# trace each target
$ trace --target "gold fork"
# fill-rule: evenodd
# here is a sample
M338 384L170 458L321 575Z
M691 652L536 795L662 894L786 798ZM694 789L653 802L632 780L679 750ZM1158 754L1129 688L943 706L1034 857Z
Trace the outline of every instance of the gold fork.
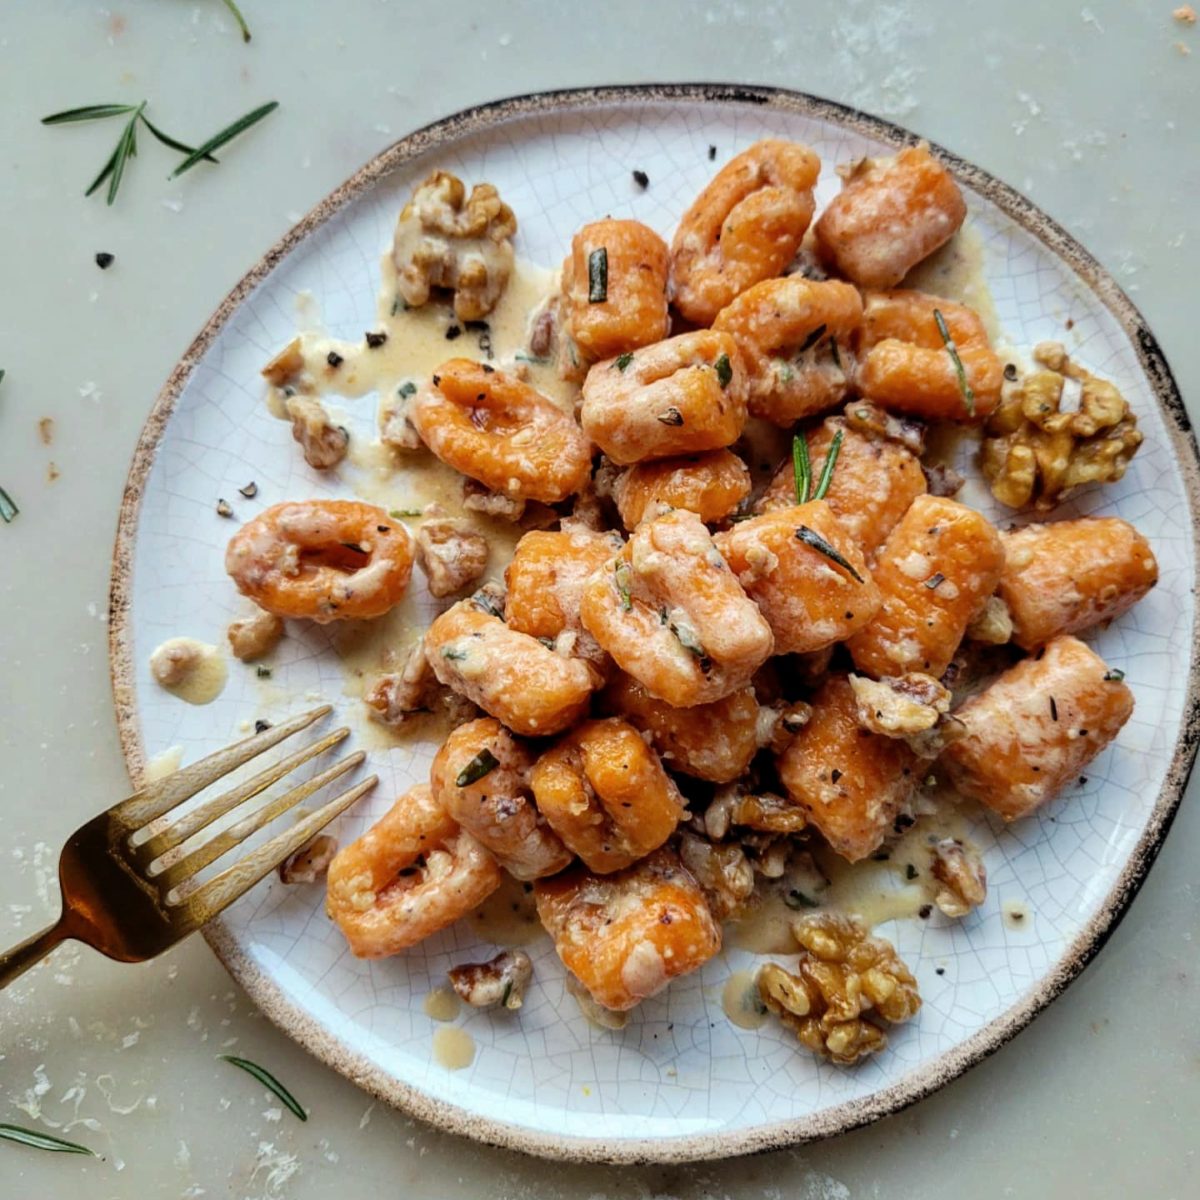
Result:
M60 856L59 875L64 910L56 923L0 956L0 990L65 940L76 939L119 961L136 962L154 957L205 924L301 847L378 782L377 775L364 780L256 848L204 884L195 885L196 874L270 821L359 765L366 755L357 751L258 808L195 849L185 852L181 845L210 824L348 736L348 728L338 728L174 820L164 820L168 814L212 784L332 711L326 705L245 739L145 787L80 827L68 840Z

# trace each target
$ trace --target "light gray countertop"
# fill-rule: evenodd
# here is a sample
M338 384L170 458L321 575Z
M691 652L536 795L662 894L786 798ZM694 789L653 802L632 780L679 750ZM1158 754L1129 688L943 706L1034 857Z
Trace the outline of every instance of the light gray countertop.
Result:
M300 215L395 137L448 112L510 93L606 82L710 80L778 84L823 95L905 123L1020 188L1082 240L1127 289L1157 332L1186 399L1200 393L1194 298L1200 271L1200 158L1195 123L1200 90L1200 30L1172 21L1172 3L1090 3L735 3L420 5L402 0L341 0L335 5L243 0L255 39L245 47L219 1L127 0L113 4L9 5L0 28L0 147L0 368L0 480L23 509L17 522L0 528L0 655L6 683L0 723L0 944L20 939L54 913L54 858L66 832L128 790L112 713L104 622L111 546L128 459L155 394L189 340L235 281ZM747 1160L688 1168L555 1167L444 1136L380 1106L296 1048L252 1008L199 938L150 965L125 967L68 947L0 997L0 1119L30 1124L28 1109L100 1122L74 1131L109 1155L103 1163L0 1144L0 1195L65 1196L359 1197L807 1197L1195 1197L1194 1118L1200 1107L1195 866L1200 830L1193 786L1147 884L1098 960L1030 1029L961 1080L895 1118L829 1142ZM195 138L272 97L282 109L212 168L166 183L171 156L146 140L113 209L81 194L110 149L115 127L41 128L41 115L78 104L145 98L171 132ZM271 1119L263 1091L214 1059L224 1048L270 1065L313 1110L309 1123ZM54 445L41 445L37 423L55 418ZM117 256L103 274L92 261L101 249Z

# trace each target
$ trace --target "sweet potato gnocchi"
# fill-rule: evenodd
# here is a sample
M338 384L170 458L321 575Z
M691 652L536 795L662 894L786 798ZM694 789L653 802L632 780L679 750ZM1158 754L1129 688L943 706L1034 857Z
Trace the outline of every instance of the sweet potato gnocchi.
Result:
M327 471L357 448L320 401L339 373L374 362L385 419L371 486L421 497L421 507L396 511L354 500L285 500L249 520L228 542L227 571L259 613L230 627L231 646L246 663L274 653L283 620L371 622L405 600L415 554L438 616L383 652L364 702L395 740L439 734L430 774L329 866L327 907L357 956L393 955L474 912L507 874L524 883L587 1016L605 1026L720 952L723 927L783 904L798 967L763 966L755 994L813 1053L845 1067L885 1048L888 1027L919 1017L917 979L857 907L837 908L819 862L862 874L916 824L926 858L899 886L887 915L967 921L988 901L986 864L949 812L963 799L1014 822L1061 797L1131 716L1135 688L1074 635L1123 617L1158 581L1154 548L1129 522L1104 515L1054 521L1045 511L1071 488L1119 477L1142 439L1125 398L1053 344L1037 348L1035 372L1001 364L980 311L905 285L913 268L956 237L969 209L953 174L925 144L837 168L844 185L810 230L821 163L807 146L769 138L744 149L720 169L669 233L619 214L591 221L574 232L556 283L514 306L524 270L512 251L517 219L494 188L435 171L417 190L396 228L392 310L352 364L348 347L296 338L263 371L311 464ZM455 965L450 978L468 1002L514 1019L538 956L519 953ZM1039 523L1000 528L956 496L980 495L925 447L945 444L949 431L983 443L983 471L1001 501L1036 505ZM424 358L369 358L401 334ZM1059 412L1068 384L1083 390L1079 412Z

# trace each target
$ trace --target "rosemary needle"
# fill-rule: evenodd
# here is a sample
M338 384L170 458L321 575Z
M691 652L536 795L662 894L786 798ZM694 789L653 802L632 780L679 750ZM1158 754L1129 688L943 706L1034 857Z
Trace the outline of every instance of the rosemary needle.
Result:
M39 1149L56 1152L87 1155L97 1157L94 1151L87 1147L49 1134L6 1123L0 1123L0 1138L6 1139Z
M233 16L240 30L244 42L247 43L251 41L251 33L243 15L234 0L222 0L225 6Z
M302 1121L307 1121L308 1114L282 1083L264 1068L249 1060L234 1055L220 1055L221 1059L238 1067L249 1074L265 1086L283 1102L288 1109Z
M169 178L174 179L189 170L213 151L223 146L264 118L280 106L277 101L272 101L251 111L219 132L191 153L172 173Z
M792 448L793 460L794 486L797 504L803 505L808 502L811 484L811 468L807 440L803 433L794 435Z
M831 483L833 472L844 438L843 431L839 429L832 438L817 486L813 494L813 500L820 500L824 498Z

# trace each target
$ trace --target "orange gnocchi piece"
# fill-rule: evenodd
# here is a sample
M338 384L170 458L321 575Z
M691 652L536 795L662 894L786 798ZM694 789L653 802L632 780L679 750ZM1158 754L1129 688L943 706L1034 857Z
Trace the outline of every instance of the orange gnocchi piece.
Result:
M580 415L584 433L618 465L723 448L737 440L745 423L747 383L743 362L731 335L701 329L678 336L615 359L598 362L589 370L582 389L583 400Z
M900 150L895 156L861 160L838 170L843 180L841 193L832 200L815 224L814 231L819 254L838 274L867 289L894 288L914 266L947 242L962 225L967 212L964 198L950 171L934 158L926 143Z
M821 167L819 157L805 145L776 139L761 140L731 159L701 192L681 220L671 245L671 290L676 308L696 325L710 325L717 313L751 285L781 274L795 257L814 212L813 190Z
M783 278L766 280L749 288L718 313L712 328L732 334L747 364L750 414L784 427L832 407L842 401L847 391L852 338L862 323L863 305L856 287L840 281L815 282L796 274Z
M1158 577L1157 563L1149 543L1134 527L1119 518L1085 518L1026 526L1000 535L1005 551L1005 563L997 591L1012 616L1014 643L1029 651L1061 635L1074 633L1113 619L1128 610L1154 586Z
M1131 714L1135 703L1121 672L1114 672L1086 645L1070 635L1055 638L1038 654L1013 666L986 689L963 704L953 715L967 726L965 736L950 745L939 760L955 789L1011 821L1026 816L1059 793L1117 734Z
M573 529L569 531L531 531L522 537L506 570L505 620L509 628L544 640L555 641L566 634L570 644L556 645L556 649L594 661L603 656L591 636L583 629L580 619L580 600L583 588L591 574L621 549L620 535Z
M664 770L659 758L633 726L619 718L586 721L538 758L530 774L530 784L539 810L563 842L594 872L601 875L624 869L668 840L684 814L684 805L677 787Z
M746 685L772 651L773 639L769 625L738 583L698 516L684 510L677 510L639 526L621 552L593 575L584 588L581 604L582 623L622 669L640 681L652 695L680 708L715 701Z
M502 874L493 857L442 808L427 785L418 785L399 798L388 812L362 836L341 850L332 860L327 874L327 908L358 958L376 958L392 955L425 939L470 912L500 886Z
M808 653L847 639L868 624L880 606L880 595L860 548L825 500L765 512L716 535L714 542L750 598L756 603L773 631L776 654Z
M430 776L433 793L446 812L493 854L516 879L529 880L556 873L568 865L574 857L535 806L530 789L530 773L535 756L494 719L480 719L463 724L453 730L435 757Z
M391 519L385 510L369 504L338 500L312 500L276 504L245 524L229 541L224 566L240 591L267 612L281 617L304 618L323 624L338 620L375 618L392 609L404 595L412 573L413 542L402 522Z
M439 682L466 697L515 732L533 737L554 734L570 726L586 711L592 691L602 682L599 673L582 659L560 655L530 635L508 627L488 605L473 598L457 603L433 621L424 637L426 657Z
M529 385L485 364L457 357L442 364L408 404L407 415L425 445L442 461L497 493L512 499L557 503L582 489L590 476L591 448L573 419Z
M651 695L641 683L622 672L613 680L601 695L600 702L604 710L618 715L648 735L661 758L672 770L716 783L728 783L744 775L761 744L760 711L754 687L744 687L719 700L687 708L677 708Z
M917 291L899 290L866 294L863 325L857 340L856 384L862 395L890 410L930 420L981 421L991 413L999 401L1004 366L992 348L980 316L967 307ZM953 354L937 323L939 313L954 349ZM962 366L963 378L959 377L955 354Z
M578 866L551 879L537 880L534 891L540 920L553 939L559 958L600 1006L615 1011L625 1011L661 991L673 979L701 968L721 947L721 932L698 885L674 852L664 847L624 871L600 876Z
M607 219L587 224L573 236L571 253L563 263L561 315L564 329L564 375L581 377L588 364L660 341L667 336L669 325L667 297L668 248L660 236L640 221Z
M880 551L872 572L883 601L873 620L848 640L847 647L858 669L876 678L918 671L940 678L948 667L971 620L983 609L999 581L1004 562L1004 549L998 532L982 514L956 501L926 494L915 499Z
M620 474L613 484L612 495L626 529L632 530L648 517L652 519L670 509L679 508L695 512L706 525L718 522L730 515L751 492L751 475L744 461L729 450L722 449L705 454L636 464Z
M812 698L812 715L778 758L779 775L791 799L804 808L809 820L837 853L852 863L872 855L891 831L896 817L908 809L919 781L919 760L902 740L871 732L858 725L856 698L847 676L840 674L830 677Z
M897 441L869 437L849 427L842 417L829 417L807 437L814 477L819 479L834 436L840 431L843 438L825 501L869 562L916 497L928 490L918 457ZM755 507L760 511L791 507L796 503L795 474L791 458L786 459Z

